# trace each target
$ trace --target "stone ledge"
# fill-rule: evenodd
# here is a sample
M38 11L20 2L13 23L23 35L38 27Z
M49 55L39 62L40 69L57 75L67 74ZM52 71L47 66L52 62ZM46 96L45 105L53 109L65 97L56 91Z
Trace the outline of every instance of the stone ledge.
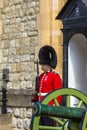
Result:
M2 126L1 124L0 129L1 130L14 130L12 128L12 124L10 124L6 125Z
M12 114L11 113L8 113L8 114L0 114L0 128L1 128L1 126L8 125L8 124L12 124ZM0 130L2 130L0 129ZM7 129L6 130L7 130Z
M7 105L8 106L13 107L11 106L16 107L31 107L31 102L32 96L34 93L35 92L31 90L21 89L15 90L17 89L10 89L9 91L8 89L7 96L7 100L8 98Z

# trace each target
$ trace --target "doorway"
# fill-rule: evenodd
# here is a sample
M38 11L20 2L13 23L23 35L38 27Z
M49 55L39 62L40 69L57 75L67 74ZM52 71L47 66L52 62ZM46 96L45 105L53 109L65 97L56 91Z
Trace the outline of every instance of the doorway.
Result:
M76 35L72 36L69 42L68 51L68 86L69 88L73 88L79 90L84 93L87 94L87 41L86 37L82 34L74 34ZM76 104L75 102L74 100L74 104Z

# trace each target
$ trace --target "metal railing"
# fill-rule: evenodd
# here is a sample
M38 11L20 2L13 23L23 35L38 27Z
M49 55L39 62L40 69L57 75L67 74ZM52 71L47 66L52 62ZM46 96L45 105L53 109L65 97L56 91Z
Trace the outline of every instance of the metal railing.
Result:
M4 70L3 68L2 77L2 87L0 91L1 95L0 104L1 102L1 112L2 114L6 114L7 112L7 100L8 102L7 97L7 84L9 80L9 70L10 69L6 68Z
M1 106L1 110L2 108L1 112L2 114L6 114L7 112L7 107L6 102L7 104L7 98L6 94L7 90L6 88L2 88L2 90L0 90L0 93L2 93L1 96L2 94L2 99L0 101L2 103Z

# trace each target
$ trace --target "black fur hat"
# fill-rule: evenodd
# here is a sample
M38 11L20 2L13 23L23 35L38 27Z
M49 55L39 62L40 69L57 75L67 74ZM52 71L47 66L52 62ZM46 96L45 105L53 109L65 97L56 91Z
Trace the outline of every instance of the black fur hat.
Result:
M49 65L53 68L55 69L57 64L57 56L55 51L54 48L48 45L43 46L40 50L38 55L39 57L39 64L42 64Z

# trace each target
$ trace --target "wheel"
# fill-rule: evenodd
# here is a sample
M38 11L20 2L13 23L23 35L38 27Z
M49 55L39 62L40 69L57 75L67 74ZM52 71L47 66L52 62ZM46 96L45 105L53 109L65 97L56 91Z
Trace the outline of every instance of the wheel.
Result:
M61 88L63 89L56 90L47 95L42 101L41 104L47 104L52 100L54 100L55 106L60 106L56 99L58 96L65 96L66 98L65 97L66 105L67 107L71 107L71 102L70 102L73 96L75 99L76 101L77 99L77 104L75 104L75 107L81 108L82 107L86 107L87 103L87 96L80 91L75 89L69 88ZM39 125L40 119L41 116L36 116L34 117L33 126L33 130L68 130L67 125L68 119L63 119L54 117L50 117L50 116L48 117L55 121L58 125L56 126L45 126ZM72 130L76 130L74 127Z

